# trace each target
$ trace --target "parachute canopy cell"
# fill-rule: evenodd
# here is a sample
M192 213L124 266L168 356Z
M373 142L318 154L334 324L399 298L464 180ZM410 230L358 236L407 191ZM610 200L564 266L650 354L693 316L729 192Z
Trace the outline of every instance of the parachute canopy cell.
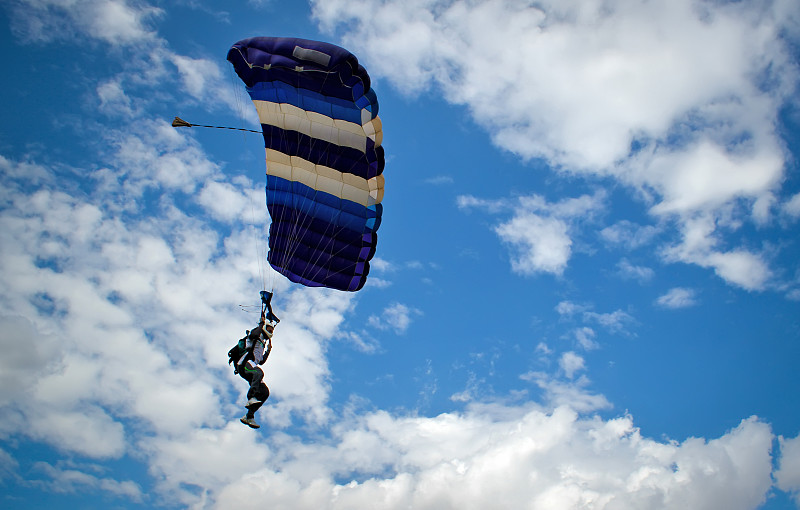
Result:
M359 290L365 284L370 267L369 262L375 253L382 212L384 156L377 98L370 85L370 78L355 56L343 48L327 43L295 38L254 37L235 43L226 56L245 85L258 113L265 141L267 174L267 207L271 218L268 261L273 268L294 282L349 291Z

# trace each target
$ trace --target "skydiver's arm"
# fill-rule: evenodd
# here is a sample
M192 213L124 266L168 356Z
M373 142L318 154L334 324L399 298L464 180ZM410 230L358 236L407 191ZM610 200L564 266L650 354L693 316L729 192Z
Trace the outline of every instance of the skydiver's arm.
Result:
M272 343L271 339L268 339L268 341L265 352L264 351L264 356L260 364L262 364L266 361L270 354L272 347Z

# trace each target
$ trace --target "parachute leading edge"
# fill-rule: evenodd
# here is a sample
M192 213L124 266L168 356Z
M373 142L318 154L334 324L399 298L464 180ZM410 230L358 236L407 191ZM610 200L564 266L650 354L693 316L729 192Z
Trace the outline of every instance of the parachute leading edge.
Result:
M267 169L267 205L271 218L268 261L274 269L294 282L310 286L320 286L356 292L364 286L377 245L377 232L382 215L384 153L382 146L382 125L378 116L378 102L366 71L348 50L328 43L292 38L257 37L234 43L227 57L244 83L257 109L265 142Z

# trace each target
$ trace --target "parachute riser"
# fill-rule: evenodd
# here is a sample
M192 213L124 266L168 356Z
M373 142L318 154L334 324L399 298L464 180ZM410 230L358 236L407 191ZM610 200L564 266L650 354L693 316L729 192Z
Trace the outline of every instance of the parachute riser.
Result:
M266 291L261 291L260 295L262 303L261 316L270 322L279 323L280 319L276 316L274 314L271 307L271 300L274 293Z

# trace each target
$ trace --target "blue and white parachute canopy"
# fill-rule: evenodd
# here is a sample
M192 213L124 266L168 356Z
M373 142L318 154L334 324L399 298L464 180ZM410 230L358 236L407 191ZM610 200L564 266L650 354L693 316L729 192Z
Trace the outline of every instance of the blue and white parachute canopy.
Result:
M327 43L295 38L254 37L235 43L226 56L246 86L258 112L265 142L267 169L267 205L271 218L268 261L274 269L294 282L355 292L362 288L369 272L369 262L375 253L382 212L384 155L377 97L370 85L370 78L355 56L343 48Z

